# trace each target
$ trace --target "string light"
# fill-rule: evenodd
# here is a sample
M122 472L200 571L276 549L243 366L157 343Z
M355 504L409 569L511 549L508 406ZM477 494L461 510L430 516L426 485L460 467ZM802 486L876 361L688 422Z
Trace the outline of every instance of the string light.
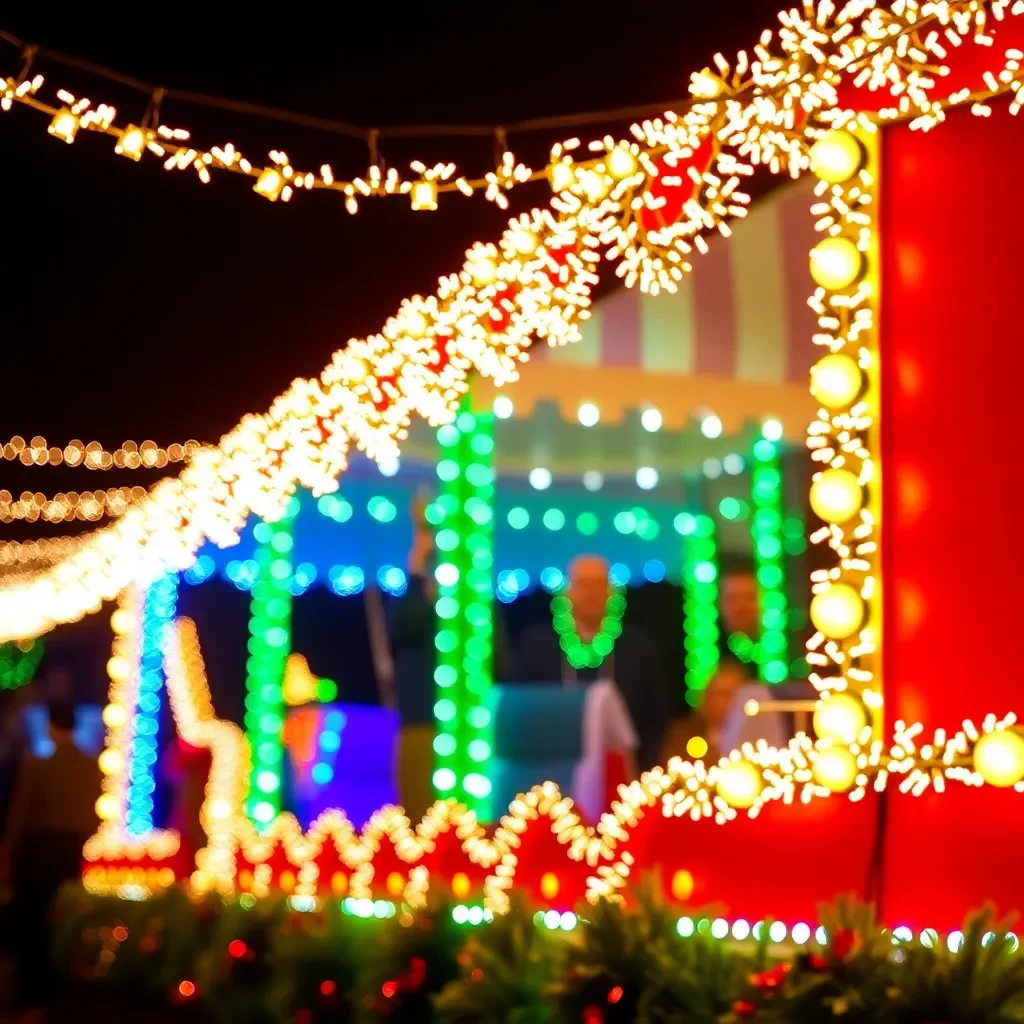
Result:
M299 510L298 498L289 501L284 514L277 522L260 522L255 525L257 578L252 590L245 724L253 759L247 813L260 829L266 829L280 811L283 763L284 687L291 636L293 522Z
M16 500L8 490L0 490L0 522L8 523L23 520L34 523L40 520L50 523L58 523L75 520L95 522L107 516L114 518L124 515L130 507L143 501L148 495L146 488L135 486L80 492L59 492L51 497L39 492L24 491Z
M493 682L493 616L494 584L493 559L494 499L494 412L473 412L467 399L454 423L438 429L439 465L452 465L442 478L444 487L429 517L436 525L435 542L440 555L435 573L438 587L435 608L437 618L434 716L436 721L434 787L440 797L455 794L484 821L490 818L492 731L487 697Z
M149 439L139 444L128 439L114 452L106 451L99 442L93 441L86 444L76 438L63 447L49 445L44 437L36 435L27 443L22 436L15 435L0 448L4 460L17 461L26 466L54 466L83 467L94 470L156 468L163 468L169 464L189 461L201 447L200 443L191 439L182 444L175 443L164 448Z
M615 643L622 631L622 619L627 601L621 590L614 588L608 597L599 629L590 641L586 642L581 639L576 628L571 599L566 592L557 594L552 598L551 607L553 627L558 635L561 648L570 666L575 669L600 667L606 657L612 653Z
M683 539L683 627L684 631L686 702L692 707L699 706L705 690L719 663L718 582L717 545L714 520L710 516L683 514L677 517L676 526Z
M788 633L789 621L789 604L786 587L783 524L783 498L782 467L777 423L770 421L762 428L762 436L754 443L752 455L751 496L754 512L751 522L751 532L758 585L760 630L756 656L759 678L768 683L783 683L790 674Z
M169 573L148 588L144 597L140 659L138 670L138 689L132 743L128 763L128 784L126 814L126 828L130 835L142 835L153 829L154 801L162 689L164 681L163 662L169 630L175 616L177 592L177 574Z

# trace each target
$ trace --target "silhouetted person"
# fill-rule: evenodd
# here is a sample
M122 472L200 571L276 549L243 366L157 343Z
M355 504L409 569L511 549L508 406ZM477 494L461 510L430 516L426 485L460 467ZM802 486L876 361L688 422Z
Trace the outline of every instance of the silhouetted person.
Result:
M664 672L651 639L643 631L624 625L612 649L597 668L573 668L566 658L552 624L530 628L521 637L514 656L513 681L517 683L553 683L571 686L588 684L599 679L614 681L623 696L640 743L637 755L639 771L645 771L659 762L661 742L669 717L669 697ZM590 643L600 631L611 591L606 560L596 555L580 555L570 564L568 596L571 603L574 628L581 642Z
M719 603L720 659L722 663L731 662L737 665L747 679L757 679L758 667L755 647L759 640L761 631L758 581L752 568L738 566L723 570L719 584Z
M8 816L2 867L8 872L13 895L12 914L16 937L18 1003L27 1020L42 1019L40 1008L48 1001L50 984L50 905L62 883L79 878L83 845L98 825L95 805L101 793L101 775L96 761L81 752L73 745L74 708L67 704L53 704L49 713L49 732L56 749L48 759L25 758L19 770Z
M709 766L731 751L723 749L722 734L739 690L747 680L744 666L737 661L727 661L722 662L704 690L700 707L688 717L676 719L668 731L663 751L663 760L666 764L672 756L679 756L686 760L702 760ZM705 751L699 744L691 750L687 749L689 742L699 738L708 745Z

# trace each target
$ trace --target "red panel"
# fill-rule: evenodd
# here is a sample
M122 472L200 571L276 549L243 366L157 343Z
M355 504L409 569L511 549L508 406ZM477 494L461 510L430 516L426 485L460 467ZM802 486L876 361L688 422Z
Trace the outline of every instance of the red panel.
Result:
M883 400L885 683L888 722L900 718L953 729L965 718L1023 710L1017 646L1021 636L1021 606L1017 591L1024 563L1015 534L1021 493L1014 451L1020 437L1021 319L1020 239L1024 236L1024 211L1019 186L1024 157L1024 123L1000 109L985 120L961 110L930 134L894 127L884 131L882 198L883 285L882 334ZM1002 867L1024 840L1024 796L954 787L944 796L917 801L903 799L891 817L887 863L888 909L918 923L941 923L991 897L1003 907L1024 907L1024 882Z

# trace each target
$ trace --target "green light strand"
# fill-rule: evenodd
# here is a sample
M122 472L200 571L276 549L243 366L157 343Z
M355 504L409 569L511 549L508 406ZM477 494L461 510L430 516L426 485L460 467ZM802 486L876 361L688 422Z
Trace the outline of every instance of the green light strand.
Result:
M569 663L574 669L588 668L597 669L613 650L615 643L622 631L622 620L627 601L621 590L615 590L608 596L605 612L598 632L589 643L582 640L576 628L571 599L563 591L552 598L551 607L553 626L559 637L561 648Z
M719 660L718 587L718 559L715 523L711 516L683 514L676 518L676 528L683 538L683 622L684 626L686 702L693 707L699 707L705 689L717 669Z
M760 635L757 644L758 677L766 683L782 683L790 676L788 631L789 623L789 603L786 586L783 523L783 495L780 444L762 435L753 446L751 493L754 512L751 523L751 531L759 593Z
M494 524L493 413L472 413L467 399L454 423L438 429L439 455L437 470L442 492L427 511L427 518L435 527L435 542L438 549L435 646L437 651L433 788L439 798L457 797L483 821L490 821L492 734L488 695L493 683L493 530Z
M281 812L281 786L284 761L282 734L285 710L283 685L286 663L291 647L291 627L293 564L292 556L294 520L299 508L298 499L292 497L282 518L275 523L261 522L255 526L257 577L252 593L248 648L245 726L253 760L246 813L261 831Z

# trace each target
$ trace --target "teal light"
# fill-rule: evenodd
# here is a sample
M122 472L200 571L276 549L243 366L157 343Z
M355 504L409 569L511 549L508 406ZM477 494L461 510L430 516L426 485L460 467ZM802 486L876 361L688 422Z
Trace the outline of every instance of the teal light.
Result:
M520 530L525 528L529 525L530 517L526 509L521 507L515 507L508 512L507 519L508 523L513 529Z
M546 528L552 531L559 531L564 527L566 519L564 512L557 508L550 508L544 514L543 519L543 523Z
M590 512L584 512L577 517L576 524L579 533L586 536L590 536L596 533L599 527L599 522L597 516Z

